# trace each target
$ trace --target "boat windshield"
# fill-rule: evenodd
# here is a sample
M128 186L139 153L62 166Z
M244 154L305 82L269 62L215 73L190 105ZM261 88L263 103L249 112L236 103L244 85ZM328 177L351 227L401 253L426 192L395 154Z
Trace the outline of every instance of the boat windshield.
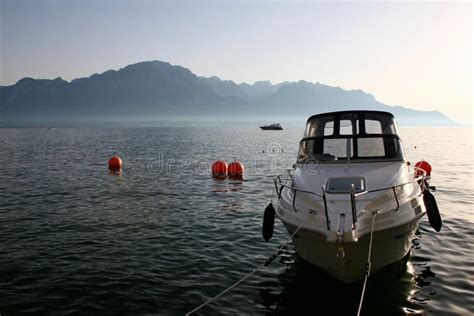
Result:
M357 111L355 112L337 112L313 116L308 120L304 137L301 141L298 157L298 163L317 162L344 162L351 161L356 162L398 160L404 160L404 155L397 129L393 116L389 113L372 111Z

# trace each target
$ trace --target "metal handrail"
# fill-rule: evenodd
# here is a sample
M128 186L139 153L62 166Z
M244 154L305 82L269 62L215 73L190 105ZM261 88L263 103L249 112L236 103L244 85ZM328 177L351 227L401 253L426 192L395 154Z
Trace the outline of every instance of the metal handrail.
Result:
M356 227L357 218L356 209L356 201L355 188L354 184L351 184L350 192L351 202L352 219L353 223L352 227L353 231Z
M398 197L396 191L396 190L397 189L393 188L392 187L394 195L396 199L397 205L397 207L395 211L398 212L400 205L399 200L398 202Z
M295 206L296 199L296 195L297 191L295 188L293 191L293 197L292 206L294 211L297 212L297 210Z
M395 189L421 180L422 192L425 180L426 171L420 168L415 168L422 171L422 175L416 176L413 180L398 185L387 187L370 190L365 190L365 191L356 193L354 185L352 184L349 194L350 194L351 201L352 219L353 223L352 227L353 231L356 227L357 217L356 202L356 198L360 196L365 194L378 192L386 190L392 190L394 194L397 205L396 211L398 212L400 205L399 199ZM280 200L283 188L287 188L293 191L293 197L292 206L296 213L297 211L295 206L296 196L296 192L301 192L315 195L323 199L324 205L326 221L326 225L329 231L330 229L330 222L328 212L326 193L325 185L322 186L322 194L316 192L305 190L299 189L294 186L294 182L291 173L292 169L287 170L289 176L292 180L292 186L286 184L282 181L281 177L284 173L277 175L274 180L275 185L277 194ZM280 188L277 188L279 184Z
M328 214L327 202L326 197L326 192L324 184L322 187L323 197L325 211L325 215L326 219L327 229L330 230L330 222Z

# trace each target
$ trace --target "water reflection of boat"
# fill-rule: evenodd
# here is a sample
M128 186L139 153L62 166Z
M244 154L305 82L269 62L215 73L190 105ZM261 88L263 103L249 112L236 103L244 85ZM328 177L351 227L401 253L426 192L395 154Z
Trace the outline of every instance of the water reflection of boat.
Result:
M263 130L280 130L284 129L282 128L280 123L276 123L269 125L265 125L259 127Z
M337 313L344 315L354 315L358 307L358 299L360 295L360 283L347 284L335 281L332 277L313 265L293 255L294 262L287 265L286 269L274 270L279 272L262 280L259 286L260 302L269 315L307 315L309 310L314 310L314 296L318 297L317 314L334 314L333 298L336 292L338 297L346 298L345 303L338 306ZM411 293L419 289L415 281L415 276L409 256L405 256L402 260L388 266L383 269L371 278L371 298L364 307L363 315L379 314L382 310L387 314L399 314L401 309L410 310L412 315L423 313L423 305L411 300ZM387 284L391 284L390 291L387 291Z
M291 234L298 230L293 239L296 251L300 257L324 270L341 281L348 283L361 279L370 269L374 272L403 258L409 252L412 239L421 218L427 211L434 211L425 198L430 194L423 175L416 177L410 173L392 113L372 111L346 111L327 113L313 116L308 119L304 138L300 141L300 148L295 169L278 176L275 180L278 196L276 215L286 227ZM372 253L368 260L369 247Z

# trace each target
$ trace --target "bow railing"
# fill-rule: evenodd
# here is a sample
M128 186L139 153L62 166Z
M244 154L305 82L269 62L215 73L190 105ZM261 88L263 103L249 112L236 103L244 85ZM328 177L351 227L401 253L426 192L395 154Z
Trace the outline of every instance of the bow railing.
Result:
M296 197L298 192L314 195L322 199L323 203L327 229L330 230L330 221L328 213L326 190L325 186L323 184L321 193L302 189L296 188L292 172L296 169L288 169L288 170L276 176L274 180L275 188L279 199L281 198L283 189L286 188L293 192L292 207L295 212L298 212L296 205ZM371 193L379 192L387 190L392 190L394 194L396 203L397 205L394 211L398 212L400 205L399 197L396 191L398 188L417 182L420 184L422 193L426 185L425 181L426 173L423 169L415 167L415 169L420 171L422 175L415 176L415 178L407 182L398 185L373 189L371 190L366 190L356 193L354 184L352 184L349 191L351 207L352 223L352 230L356 229L357 217L357 212L356 203L358 197Z

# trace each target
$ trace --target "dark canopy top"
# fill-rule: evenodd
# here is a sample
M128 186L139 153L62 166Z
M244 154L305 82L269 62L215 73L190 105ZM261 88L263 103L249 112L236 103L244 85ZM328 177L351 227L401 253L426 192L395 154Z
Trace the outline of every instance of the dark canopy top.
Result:
M308 122L314 118L331 115L335 116L343 114L354 114L352 113L359 114L369 113L376 114L385 115L391 117L393 120L394 116L389 112L383 111L363 110L354 110L352 111L341 111L329 112L318 114L313 115L307 120Z

